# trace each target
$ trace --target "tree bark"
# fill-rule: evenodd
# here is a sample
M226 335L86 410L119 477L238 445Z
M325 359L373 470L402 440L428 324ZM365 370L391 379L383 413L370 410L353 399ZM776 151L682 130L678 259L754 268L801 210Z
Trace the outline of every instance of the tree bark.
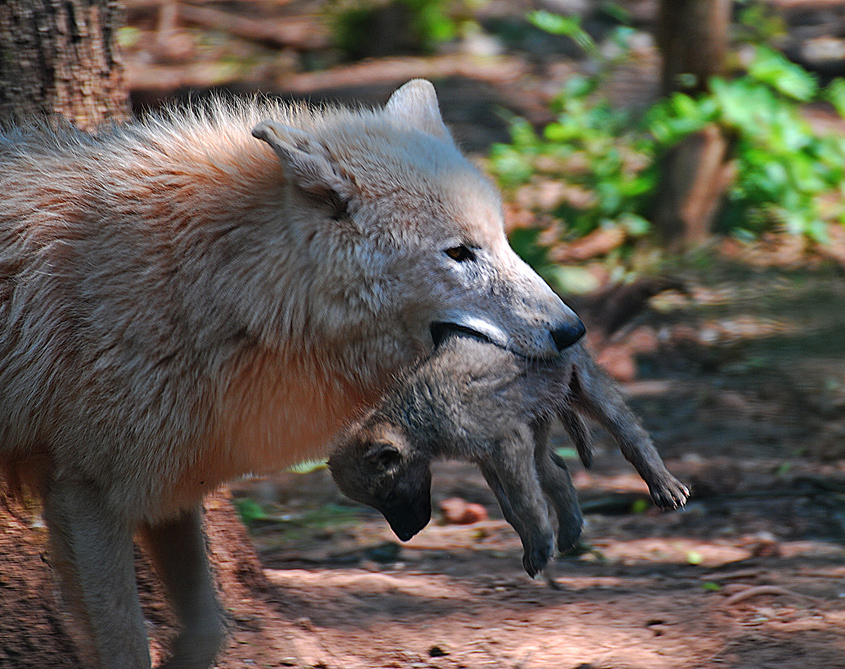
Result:
M652 221L667 246L674 249L690 248L704 243L710 235L723 195L732 182L735 175L734 164L731 159L729 142L716 126L709 126L687 137L669 150L661 159L661 176L651 215Z
M102 123L126 121L130 115L130 105L116 35L124 14L118 0L6 0L0 3L0 124L24 122L34 117L63 116L82 129L92 130ZM46 535L36 509L23 509L4 493L4 481L0 475L0 640L0 666L61 668L78 666L70 639L61 627L62 614L56 603ZM221 594L225 609L228 596L242 598L246 591L259 595L266 585L256 551L231 505L227 491L211 496L206 502L205 525L211 564L218 582L227 585ZM152 641L153 657L161 656L174 624L164 593L147 560L137 551L137 576L146 618L155 623Z
M0 6L0 117L20 121L30 117L56 114L66 117L82 128L89 129L107 120L122 121L129 117L130 109L116 37L116 33L123 20L123 11L116 0L5 0Z
M666 245L677 250L699 245L709 237L725 191L733 179L734 169L731 159L729 142L716 127L709 127L686 138L666 153L660 164L660 180L651 215L652 222ZM663 95L669 95L678 91L693 94L705 92L710 78L724 73L731 5L730 0L661 0L656 31L656 40L663 57L661 81Z
M730 0L661 0L659 9L656 40L663 57L661 83L664 96L679 90L687 92L701 92L706 90L708 78L723 73L728 44L731 4Z

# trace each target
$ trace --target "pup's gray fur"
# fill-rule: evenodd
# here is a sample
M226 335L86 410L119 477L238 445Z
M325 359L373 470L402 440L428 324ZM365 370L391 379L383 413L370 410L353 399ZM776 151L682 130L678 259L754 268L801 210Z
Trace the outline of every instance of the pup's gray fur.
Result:
M565 464L549 447L549 427L557 416L571 436L585 467L591 465L590 433L582 417L590 417L608 430L648 485L656 505L666 510L683 506L689 495L687 488L668 472L649 436L615 387L580 344L568 348L552 363L528 361L498 347L471 337L457 336L446 340L427 361L401 380L374 409L347 430L334 449L329 462L334 479L345 494L382 512L399 538L407 541L430 521L430 462L441 457L476 462L499 502L506 519L514 526L524 546L523 565L530 576L539 573L554 554L554 532L549 518L551 510L557 518L557 544L562 552L574 547L581 533L582 521L578 500Z

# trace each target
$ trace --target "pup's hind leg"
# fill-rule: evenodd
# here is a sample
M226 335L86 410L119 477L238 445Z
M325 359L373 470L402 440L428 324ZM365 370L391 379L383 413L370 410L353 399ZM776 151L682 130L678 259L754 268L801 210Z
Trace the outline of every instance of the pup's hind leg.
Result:
M672 509L684 505L689 496L689 490L668 471L650 437L613 383L605 375L584 351L576 364L571 383L571 406L578 411L582 411L605 428L617 442L625 458L632 464L649 487L652 498L659 508Z
M591 469L593 462L592 439L592 435L583 418L577 413L567 406L563 406L558 409L557 414L570 438L575 446L580 459L583 465L587 469Z
M211 665L223 639L223 632L210 571L207 560L205 540L201 524L201 511L199 507L182 513L174 519L154 525L142 525L140 535L153 561L157 573L164 583L182 628L173 645L171 658L160 669L204 669Z
M79 483L53 481L44 497L44 517L50 533L52 564L59 574L61 593L72 617L70 632L76 641L85 666L107 669L142 669L151 667L148 646L135 578L132 540L133 528L104 504L96 488Z
M535 431L535 465L542 489L554 509L558 524L558 547L561 552L567 552L577 545L582 532L583 520L579 503L568 469L564 461L552 451L549 438L550 423L546 422L538 426Z
M533 459L533 433L526 425L518 425L515 430L500 441L489 460L479 463L482 473L496 496L504 516L520 536L524 548L523 565L527 573L532 577L541 571L554 554L554 536L549 517L547 504L541 489Z

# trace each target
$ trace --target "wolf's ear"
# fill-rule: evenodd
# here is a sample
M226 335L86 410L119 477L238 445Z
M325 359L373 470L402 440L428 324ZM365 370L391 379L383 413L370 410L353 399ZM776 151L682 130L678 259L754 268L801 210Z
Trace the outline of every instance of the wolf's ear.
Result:
M423 79L414 79L405 84L393 93L386 104L384 109L385 113L396 119L445 141L452 142L451 134L443 122L440 112L436 92L431 82Z
M342 197L348 189L348 185L318 139L306 132L271 120L265 120L255 126L252 132L253 136L268 143L278 156L287 174L299 187L308 192L324 195L330 192Z

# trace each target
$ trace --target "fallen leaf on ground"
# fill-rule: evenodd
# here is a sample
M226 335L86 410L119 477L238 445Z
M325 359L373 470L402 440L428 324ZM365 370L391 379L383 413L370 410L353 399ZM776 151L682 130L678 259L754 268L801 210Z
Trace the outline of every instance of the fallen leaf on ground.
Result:
M444 521L449 524L466 525L489 519L486 508L480 504L468 502L460 497L453 497L443 500L440 504L440 509L443 514Z

